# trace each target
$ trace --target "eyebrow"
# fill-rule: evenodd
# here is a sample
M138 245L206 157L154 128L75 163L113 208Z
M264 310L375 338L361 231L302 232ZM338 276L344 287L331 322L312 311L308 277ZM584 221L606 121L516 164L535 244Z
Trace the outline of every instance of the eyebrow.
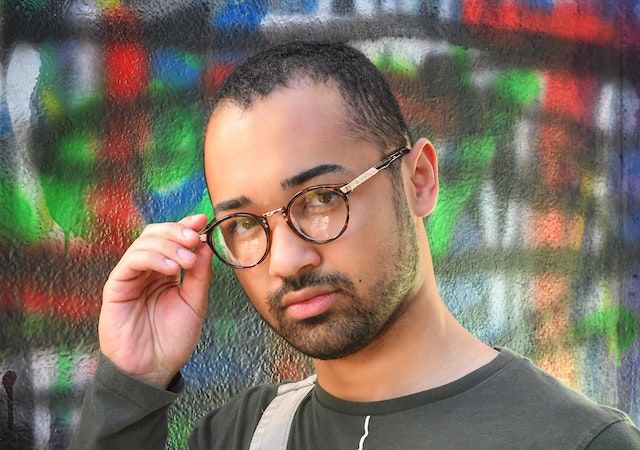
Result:
M238 209L251 204L251 202L249 198L245 196L242 196L237 198L221 202L213 206L216 213L234 209Z
M345 171L344 167L336 164L322 164L302 172L284 180L280 183L283 189L288 189L301 186L316 177L330 173L343 172Z
M322 164L302 172L286 179L280 183L283 189L288 189L301 186L316 177L331 173L345 172L344 166L333 164ZM218 213L229 210L240 209L252 204L252 202L247 196L240 196L240 197L220 202L214 206L214 211Z

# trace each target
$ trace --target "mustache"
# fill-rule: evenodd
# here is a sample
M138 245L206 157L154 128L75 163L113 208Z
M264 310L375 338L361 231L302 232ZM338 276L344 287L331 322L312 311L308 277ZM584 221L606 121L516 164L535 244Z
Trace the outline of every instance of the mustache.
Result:
M348 276L338 272L332 272L324 274L313 272L306 272L298 277L289 277L284 279L281 286L277 289L269 293L267 297L268 304L270 308L277 308L281 303L284 296L291 292L297 291L307 287L321 286L325 286L329 285L341 291L351 293L355 292L355 285Z

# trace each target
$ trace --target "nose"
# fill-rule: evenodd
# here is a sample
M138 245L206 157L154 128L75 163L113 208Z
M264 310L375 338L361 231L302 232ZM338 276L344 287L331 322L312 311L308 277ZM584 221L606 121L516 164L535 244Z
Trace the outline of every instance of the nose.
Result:
M306 270L310 268L317 267L321 262L321 256L317 249L317 245L304 240L295 233L290 227L283 217L270 219L271 239L271 245L269 255L266 262L269 266L269 275L284 278L298 275Z

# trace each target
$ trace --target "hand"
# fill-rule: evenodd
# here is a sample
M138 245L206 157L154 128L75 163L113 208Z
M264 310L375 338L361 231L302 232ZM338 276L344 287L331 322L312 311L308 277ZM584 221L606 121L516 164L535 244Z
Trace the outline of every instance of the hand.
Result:
M152 224L147 226L139 237L129 248L111 273L103 289L103 301L99 323L100 351L125 373L160 388L165 388L191 355L199 339L207 307L207 292L212 277L211 262L212 253L207 244L201 243L197 231L206 225L207 219L206 215L196 215L184 219L177 223ZM180 277L181 268L184 272L181 284Z

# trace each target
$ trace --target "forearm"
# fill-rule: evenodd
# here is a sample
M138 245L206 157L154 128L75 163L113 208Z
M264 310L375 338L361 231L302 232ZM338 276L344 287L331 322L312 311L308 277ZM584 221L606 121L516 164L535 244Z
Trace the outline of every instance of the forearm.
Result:
M168 423L167 412L169 407L178 397L183 388L181 376L173 380L171 390L161 390L132 378L123 373L101 354L92 384L86 394L79 423L74 433L71 449L108 449L119 448L164 449L168 432Z

